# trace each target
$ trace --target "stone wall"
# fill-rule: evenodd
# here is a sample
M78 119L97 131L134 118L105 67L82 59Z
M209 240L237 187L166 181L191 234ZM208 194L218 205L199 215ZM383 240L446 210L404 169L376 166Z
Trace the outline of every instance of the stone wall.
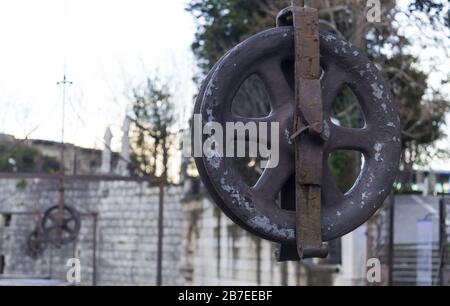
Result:
M24 275L30 277L50 277L64 280L68 269L65 265L69 258L79 258L82 266L82 284L91 285L94 281L94 243L96 243L96 284L101 285L154 285L156 281L157 225L159 188L149 188L148 182L114 178L71 178L66 181L66 203L77 208L82 215L82 229L77 242L62 248L48 247L44 254L37 260L30 258L25 251L26 239L36 226L39 214L49 207L58 204L58 180L43 177L39 178L22 177L20 178L0 178L0 257L3 262L0 272L4 275ZM165 285L182 285L184 281L181 271L182 244L181 219L181 188L170 187L166 189L164 242L163 253L163 280Z
M0 177L0 276L18 274L30 277L48 277L64 280L68 269L65 264L69 258L81 259L82 285L156 285L157 225L159 189L149 187L147 182L126 179L102 177L72 177L66 180L66 203L77 208L82 214L82 229L77 242L59 249L49 246L43 255L35 261L25 254L26 239L36 226L39 213L58 203L58 180L50 177L24 177ZM194 188L169 187L166 191L164 218L163 281L164 285L297 285L332 284L334 275L325 269L317 271L312 269L313 265L293 263L278 263L275 258L276 245L257 238L241 229L227 218L214 204L203 190L195 184ZM2 268L2 255L4 263Z
M183 223L185 263L185 276L187 285L250 286L259 286L282 285L295 286L320 284L325 285L334 283L334 273L325 269L319 271L315 270L313 265L294 263L278 263L275 257L277 245L253 236L236 225L221 212L206 195L189 201L183 205Z

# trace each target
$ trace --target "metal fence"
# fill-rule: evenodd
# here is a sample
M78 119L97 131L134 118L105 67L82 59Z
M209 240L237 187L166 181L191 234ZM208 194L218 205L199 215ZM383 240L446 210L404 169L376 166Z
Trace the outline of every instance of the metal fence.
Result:
M450 253L449 228L450 222L449 220L450 198L441 198L439 201L439 209L438 216L428 215L421 220L417 220L418 234L417 242L413 243L396 243L393 249L392 284L396 286L450 286ZM433 225L438 221L439 233L438 241L435 241L433 234Z
M444 286L450 286L450 198L445 198L440 200L440 227L439 242L440 240L439 249L439 285Z
M394 195L391 195L386 201L385 205L367 222L367 258L376 258L380 260L383 277L382 276L383 282L376 285L384 286L393 285L393 279L392 270L394 251L393 252L394 244L394 223L395 201Z
M382 267L383 281L380 285L385 286L389 285L398 286L450 286L450 198L444 198L413 196L391 196L384 205L367 224L368 258L375 258L379 259Z

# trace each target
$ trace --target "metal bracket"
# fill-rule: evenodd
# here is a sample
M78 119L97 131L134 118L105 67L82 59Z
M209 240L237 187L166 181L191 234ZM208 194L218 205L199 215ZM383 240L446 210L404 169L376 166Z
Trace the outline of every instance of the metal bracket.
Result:
M295 39L295 101L294 132L292 138L295 142L295 158L296 164L295 191L296 231L296 253L293 246L282 245L279 252L279 260L302 260L308 258L326 258L328 254L328 247L322 242L321 221L321 205L323 154L323 148L324 142L327 138L324 132L324 124L320 77L319 15L317 9L304 7L304 1L292 0L292 6L280 12L277 18L277 25L281 26L293 23Z
M293 26L293 7L291 6L284 9L279 12L276 18L276 25L277 27L288 26Z

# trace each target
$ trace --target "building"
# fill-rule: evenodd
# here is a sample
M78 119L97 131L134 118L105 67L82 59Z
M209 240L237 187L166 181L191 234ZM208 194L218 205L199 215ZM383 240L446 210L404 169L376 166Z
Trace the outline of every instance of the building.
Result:
M68 143L62 144L59 142L35 139L29 139L25 140L17 139L12 135L0 134L0 143L7 143L13 146L16 144L21 143L37 150L43 155L59 161L61 160L61 153L64 149L64 165L65 173L69 175L92 175L101 173L102 159L102 150L79 147ZM119 154L112 151L110 162L111 162L110 169L115 169L119 162Z

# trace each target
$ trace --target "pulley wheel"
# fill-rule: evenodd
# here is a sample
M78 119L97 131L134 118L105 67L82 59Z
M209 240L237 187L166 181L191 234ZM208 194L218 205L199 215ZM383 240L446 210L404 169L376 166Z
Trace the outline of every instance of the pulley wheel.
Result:
M58 246L70 244L76 240L79 234L81 226L81 218L79 214L76 209L68 205L64 205L62 216L60 215L60 206L54 206L50 208L45 212L43 217L41 223L42 232L47 241L53 244Z
M47 248L48 245L46 240L41 233L40 234L38 230L35 230L27 237L26 250L27 255L36 260L37 259L44 253Z
M265 123L279 122L280 161L277 167L265 169L255 186L249 186L238 169L236 159L209 154L195 159L202 181L219 207L235 222L247 230L260 237L283 244L295 244L295 212L281 209L276 202L277 195L295 171L294 148L289 138L293 126L294 102L294 90L293 77L286 71L294 71L293 67L286 69L286 65L294 66L294 35L292 27L279 27L259 33L240 44L226 54L211 71L203 84L196 102L194 113L201 115L203 127L213 122L219 123L225 129L226 123L248 122ZM369 219L379 208L392 189L399 163L401 148L401 134L398 110L387 83L378 69L364 54L349 43L329 33L321 32L322 99L324 107L325 125L330 138L325 144L322 198L322 232L324 241L332 240L351 232ZM233 114L232 105L235 96L243 83L252 75L257 75L264 83L270 98L271 113L263 118L246 118ZM333 179L328 163L328 156L338 150L353 150L362 153L364 157L360 174L352 189L343 195ZM335 100L345 86L349 87L357 98L363 112L366 124L363 128L357 129L341 127L332 122L331 115ZM193 145L200 138L202 146L211 135L198 135L193 128ZM231 141L240 141L233 135L224 139L224 152Z

